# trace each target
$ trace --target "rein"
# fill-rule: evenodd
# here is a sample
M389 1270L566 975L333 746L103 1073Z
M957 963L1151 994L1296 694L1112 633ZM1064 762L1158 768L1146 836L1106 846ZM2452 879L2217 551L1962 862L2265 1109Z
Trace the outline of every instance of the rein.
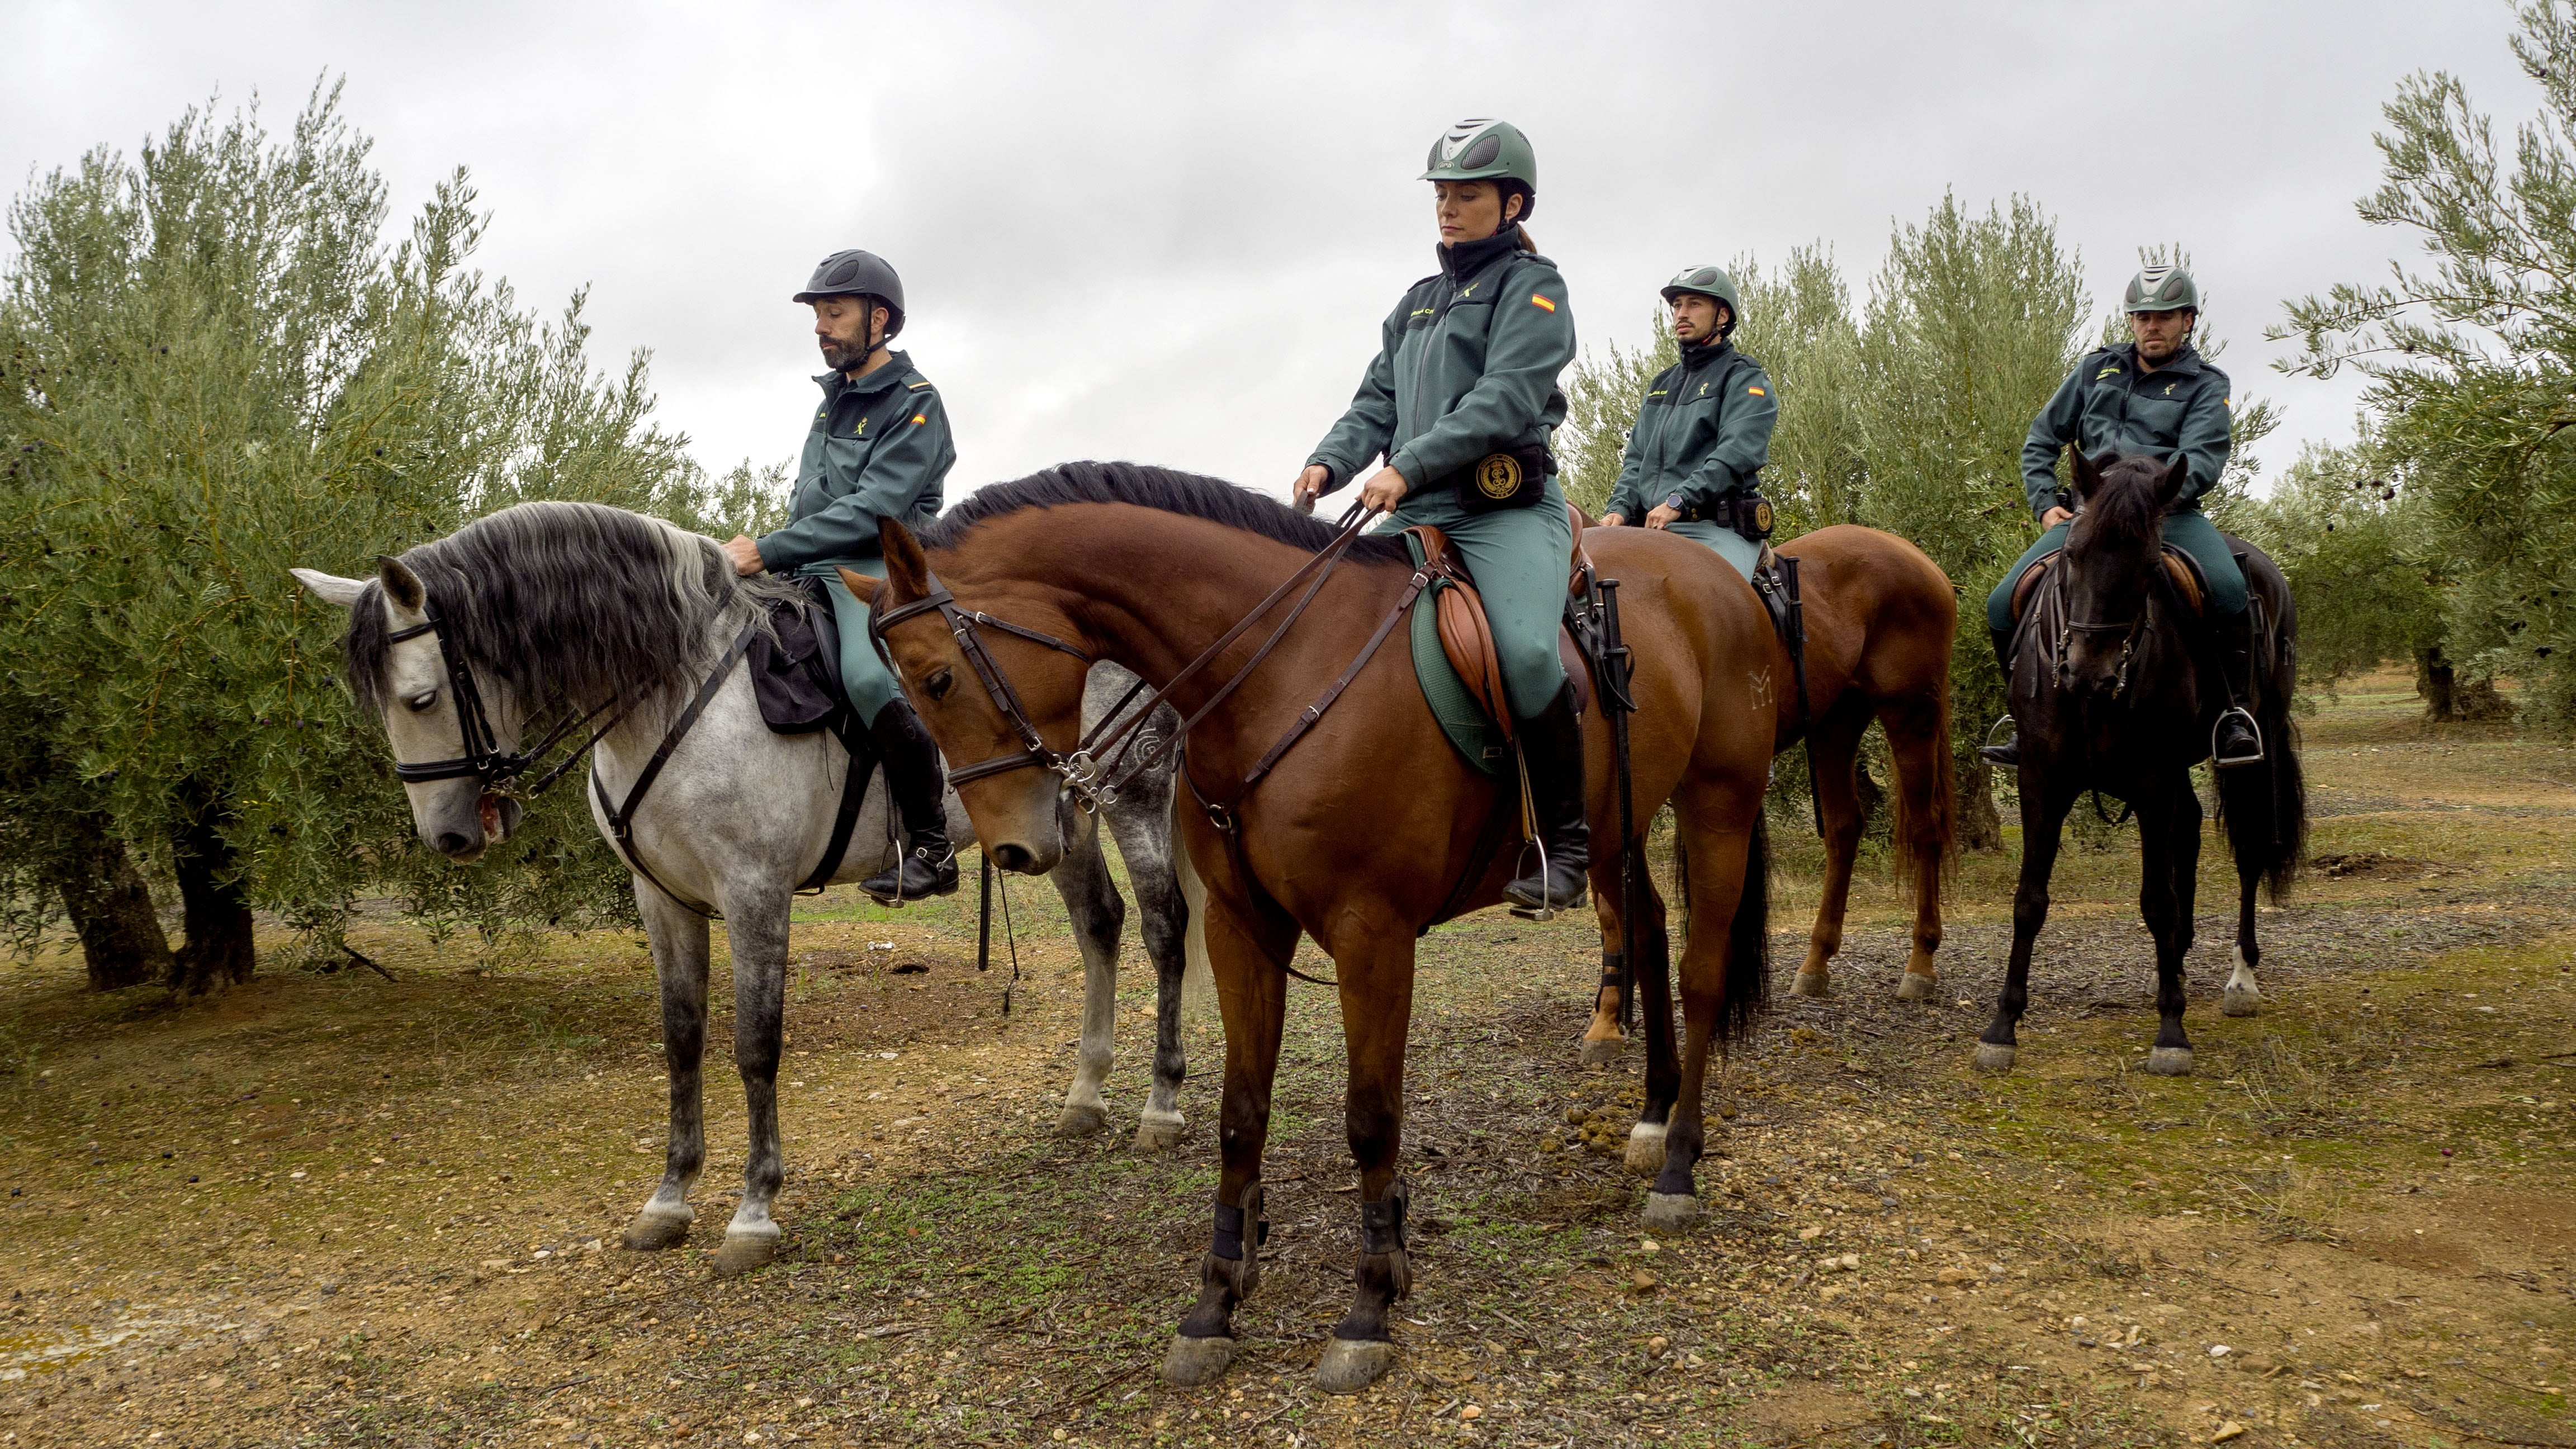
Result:
M515 752L501 750L467 661L455 645L435 602L423 597L426 623L389 633L387 643L400 643L427 633L435 638L456 704L463 752L449 759L416 763L396 762L394 776L405 784L474 777L487 789L529 801L551 786L622 720L626 712L615 697L589 711L567 715L531 749ZM610 718L525 787L516 784L552 750L605 713Z

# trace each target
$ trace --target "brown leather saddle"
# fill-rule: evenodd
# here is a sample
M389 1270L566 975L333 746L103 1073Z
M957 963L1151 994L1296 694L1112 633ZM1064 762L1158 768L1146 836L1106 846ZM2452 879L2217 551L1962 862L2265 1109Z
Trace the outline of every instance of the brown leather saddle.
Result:
M1517 737L1491 629L1480 595L1461 558L1450 545L1445 532L1431 525L1417 525L1403 531L1416 537L1425 555L1424 571L1439 581L1434 597L1437 631L1444 653L1469 692L1509 742ZM1568 632L1560 625L1557 642L1560 661L1574 686L1577 714L1591 707L1591 669ZM1593 572L1582 538L1586 518L1571 502L1566 506L1573 534L1567 596L1583 597Z
M2204 614L2207 589L2197 561L2181 548L2168 544L2163 546L2163 563L2177 595L2194 619ZM2016 582L2011 597L2011 617L2017 627L2051 568L2063 555L2063 548L2042 556L2027 568Z

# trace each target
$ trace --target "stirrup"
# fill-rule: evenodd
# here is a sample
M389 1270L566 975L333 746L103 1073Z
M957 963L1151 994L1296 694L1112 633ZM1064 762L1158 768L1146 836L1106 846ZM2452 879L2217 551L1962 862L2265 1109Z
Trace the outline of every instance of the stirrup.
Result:
M2018 722L2008 713L1999 719L1989 731L1987 742L1978 748L1978 756L1991 764L2009 767L2018 767ZM2012 727L2012 734L1999 742L1994 735L2008 725Z
M2213 724L2211 746L2213 765L2219 768L2229 768L2262 763L2266 757L2259 725L2248 710L2239 704L2224 711ZM2219 751L2220 728L2231 716L2241 718L2254 741L2251 753L2232 756L2221 755Z
M1554 920L1559 912L1548 892L1549 870L1546 847L1543 840L1534 836L1528 843L1528 847L1537 851L1539 858L1538 877L1542 904L1536 908L1515 904L1509 906L1509 913L1521 919L1542 923Z

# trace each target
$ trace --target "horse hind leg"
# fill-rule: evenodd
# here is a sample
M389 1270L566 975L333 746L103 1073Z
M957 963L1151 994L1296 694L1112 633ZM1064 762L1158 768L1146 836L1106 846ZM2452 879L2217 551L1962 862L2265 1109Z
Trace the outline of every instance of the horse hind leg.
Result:
M745 1095L748 1138L743 1194L713 1262L719 1276L735 1276L768 1265L777 1255L782 1233L771 1212L785 1175L775 1086L782 1050L790 896L783 888L770 898L735 902L727 918L735 987L735 1056Z
M2258 1015L2262 1001L2256 971L2261 955L2255 931L2256 894L2262 873L2258 863L2240 860L2238 864L2240 879L2240 900L2232 969L2222 995L2222 1014L2229 1017L2252 1017Z
M1050 876L1072 917L1084 966L1084 998L1076 1070L1054 1130L1061 1137L1087 1137L1104 1129L1108 1117L1100 1090L1113 1063L1117 957L1126 908L1110 876L1093 819L1084 816L1080 833Z
M638 879L634 890L656 966L668 1084L668 1123L665 1172L655 1190L621 1234L621 1245L634 1251L656 1251L685 1245L696 1215L687 1198L705 1163L702 1077L709 953L708 920L676 905L654 887Z
M1806 956L1793 980L1792 995L1820 999L1830 993L1829 965L1842 943L1850 886L1864 824L1856 789L1858 746L1868 715L1839 712L1817 724L1808 737L1827 860L1823 889Z
M1176 861L1170 829L1170 800L1144 799L1141 780L1106 810L1136 901L1145 949L1157 976L1156 1038L1149 1094L1130 1150L1153 1154L1177 1148L1187 1126L1177 1098L1187 1070L1182 1038L1189 912L1179 874L1186 864Z
M1905 883L1914 897L1915 923L1907 961L1895 993L1899 1000L1926 1001L1934 998L1938 984L1935 957L1945 934L1940 904L1944 869L1953 848L1955 799L1944 696L1911 697L1880 711L1880 721L1888 739L1897 780L1897 833L1912 876Z
M1663 1170L1666 1160L1667 1130L1681 1077L1673 1053L1670 946L1667 909L1651 875L1644 881L1645 918L1637 924L1641 958L1633 978L1638 984L1648 1045L1644 1104L1626 1142L1623 1161L1628 1172L1651 1178ZM1685 824L1676 834L1677 873L1686 878L1691 869L1690 852L1684 841Z

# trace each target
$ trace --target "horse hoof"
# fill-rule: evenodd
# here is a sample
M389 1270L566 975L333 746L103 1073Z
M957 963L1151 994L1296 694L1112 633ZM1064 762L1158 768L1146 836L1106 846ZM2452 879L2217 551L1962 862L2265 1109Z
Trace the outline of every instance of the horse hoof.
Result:
M1587 1039L1581 1043L1579 1062L1583 1067L1606 1066L1617 1060L1627 1046L1624 1037L1610 1037L1599 1039Z
M1069 1105L1063 1109L1054 1128L1055 1135L1068 1138L1080 1138L1095 1135L1105 1128L1107 1121L1104 1110L1094 1104Z
M1826 998L1829 994L1829 979L1826 972L1802 969L1796 973L1791 990L1792 996L1812 998Z
M736 1277L768 1265L776 1258L780 1237L774 1230L766 1234L749 1234L729 1233L714 1257L714 1271L718 1277Z
M1665 1162L1665 1125L1641 1122L1634 1125L1626 1143L1624 1162L1630 1172L1651 1178L1661 1173Z
M2258 1015L2261 999L2259 990L2251 988L2242 989L2231 987L2223 993L2222 1014L2229 1017L2253 1017Z
M2178 1048L2158 1047L2150 1050L2145 1069L2152 1074L2175 1076L2190 1075L2193 1069L2193 1052L2187 1047Z
M1908 971L1903 973L1895 991L1895 999L1902 1001L1926 1001L1933 998L1937 984L1936 978L1926 974Z
M2017 1047L2010 1045L1998 1045L1980 1042L1975 1053L1975 1066L1982 1070L1999 1073L2010 1071L2016 1063Z
M685 1211L681 1214L640 1213L623 1231L620 1239L622 1246L629 1250L643 1252L666 1250L683 1245L688 1239L694 1218L694 1212Z
M1329 1394L1350 1395L1359 1393L1382 1377L1394 1366L1398 1351L1391 1341L1352 1341L1335 1337L1330 1340L1315 1370L1314 1381L1317 1388Z
M1236 1340L1226 1337L1196 1338L1176 1335L1167 1353L1162 1373L1166 1382L1179 1387L1194 1387L1214 1381L1227 1370L1236 1351Z
M1185 1123L1177 1117L1171 1120L1146 1119L1141 1122L1131 1144L1131 1150L1137 1154L1155 1155L1175 1150L1181 1142Z
M1649 1191L1643 1210L1643 1224L1649 1232L1666 1235L1686 1233L1702 1214L1702 1206L1695 1196L1687 1194L1669 1194Z

